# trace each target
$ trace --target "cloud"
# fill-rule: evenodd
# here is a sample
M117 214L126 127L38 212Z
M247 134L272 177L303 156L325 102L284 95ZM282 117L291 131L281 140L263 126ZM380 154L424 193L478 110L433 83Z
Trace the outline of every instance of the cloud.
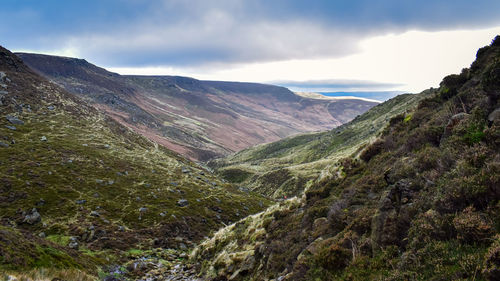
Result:
M368 37L393 33L402 33L410 29L437 30L484 27L499 24L500 0L464 0L446 1L440 0L400 1L378 0L337 1L261 0L157 0L151 1L133 0L85 1L27 0L23 1L5 0L0 11L0 37L5 45L11 49L56 53L60 50L69 50L78 55L102 65L118 67L135 66L200 66L244 63L280 61L294 59L334 58L359 53L359 43Z

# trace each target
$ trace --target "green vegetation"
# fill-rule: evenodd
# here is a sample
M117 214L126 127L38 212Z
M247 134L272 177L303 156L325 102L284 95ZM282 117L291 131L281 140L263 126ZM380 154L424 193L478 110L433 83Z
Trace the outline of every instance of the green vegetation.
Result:
M287 138L279 141L250 148L224 158L210 162L210 166L223 177L230 182L239 184L257 192L276 198L298 195L314 180L320 176L327 176L331 174L332 167L338 160L354 153L359 149L373 141L376 136L381 133L385 125L393 116L404 113L415 107L419 101L435 92L432 90L416 95L407 94L398 96L386 102L373 107L364 114L355 118L354 120L331 131L326 132L306 134ZM412 114L407 114L403 123L409 123L412 118ZM276 176L286 174L286 177Z
M32 72L8 51L1 50L0 69L6 73L8 94L1 97L0 110L0 250L0 271L27 271L33 269L76 269L95 274L98 267L108 263L122 262L126 255L121 254L130 249L147 249L159 247L177 248L179 236L185 243L195 242L222 226L259 211L269 205L270 201L255 193L243 192L196 164L150 141L107 117L89 105Z
M312 182L300 199L286 200L258 215L254 215L224 229L198 246L191 256L192 261L200 263L201 274L215 280L466 280L498 280L500 276L500 141L500 119L486 120L489 114L500 107L500 83L485 79L500 74L500 36L492 45L481 50L470 69L463 70L462 74L449 76L444 79L440 89L429 91L413 111L395 115L382 130L376 141L333 163L329 174Z

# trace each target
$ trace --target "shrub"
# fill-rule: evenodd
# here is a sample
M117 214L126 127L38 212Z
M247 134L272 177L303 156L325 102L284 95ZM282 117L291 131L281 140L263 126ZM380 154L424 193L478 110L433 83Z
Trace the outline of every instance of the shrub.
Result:
M500 235L497 234L494 241L488 250L485 256L484 265L482 272L488 280L500 280Z
M384 148L384 144L385 144L383 140L378 140L376 141L370 145L364 150L362 152L360 155L360 159L361 159L366 162L370 161L372 158L382 152Z
M483 131L484 127L480 125L476 124L471 124L466 130L466 132L462 139L469 145L472 145L480 142L484 139L485 135Z
M464 71L459 75L454 74L452 75L446 76L440 84L441 88L440 92L440 96L443 100L447 100L454 96L458 93L458 91L467 80L467 75Z
M352 257L351 251L336 244L334 244L320 250L318 254L314 257L317 264L324 268L328 270L334 270L332 271L340 270L346 267L349 263Z
M475 242L484 243L485 239L489 238L493 234L493 230L489 222L486 221L474 208L470 206L464 210L453 219L453 224L457 232L457 238L462 241L469 243Z

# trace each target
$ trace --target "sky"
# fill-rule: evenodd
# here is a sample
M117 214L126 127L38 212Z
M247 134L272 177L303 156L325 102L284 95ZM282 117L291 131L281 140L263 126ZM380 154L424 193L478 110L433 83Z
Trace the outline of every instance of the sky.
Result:
M14 51L42 53L83 58L95 64L120 74L181 75L207 80L241 81L271 83L286 86L295 91L375 93L386 92L419 92L430 87L436 87L445 75L459 72L474 60L477 49L488 44L500 31L500 0L321 0L128 0L43 0L2 0L0 12L0 45Z

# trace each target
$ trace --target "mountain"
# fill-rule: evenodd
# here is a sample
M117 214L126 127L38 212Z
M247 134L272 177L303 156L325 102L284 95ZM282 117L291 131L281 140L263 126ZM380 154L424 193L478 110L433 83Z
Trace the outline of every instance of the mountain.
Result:
M332 170L339 159L349 156L357 150L373 141L376 136L380 134L388 122L392 117L412 109L426 96L430 94L430 90L419 94L408 94L400 95L388 101L373 107L347 124L342 125L333 130L324 132L304 134L283 139L276 142L255 146L225 157L211 161L207 164L224 178L233 183L271 197L278 198L298 196L316 179L320 176L324 177L331 174Z
M17 55L29 66L37 72L71 92L85 99L106 112L115 120L152 140L194 160L203 161L227 155L254 145L278 140L291 135L307 132L328 130L347 122L378 103L359 99L319 99L297 95L285 88L269 85L250 83L203 81L185 77L167 76L123 76L105 70L80 59L33 54L19 53Z
M0 272L40 272L47 269L54 274L71 271L74 275L68 280L81 280L95 276L106 265L121 264L128 259L131 252L163 247L184 249L220 227L262 210L271 202L258 194L239 190L198 165L132 131L81 99L35 73L10 51L0 47Z
M490 45L480 49L473 64L459 74L445 77L438 88L429 90L415 108L392 117L377 138L368 145L337 161L328 174L312 182L302 196L283 201L261 213L246 218L219 231L199 245L191 255L191 263L199 265L200 275L209 280L500 280L500 35Z

